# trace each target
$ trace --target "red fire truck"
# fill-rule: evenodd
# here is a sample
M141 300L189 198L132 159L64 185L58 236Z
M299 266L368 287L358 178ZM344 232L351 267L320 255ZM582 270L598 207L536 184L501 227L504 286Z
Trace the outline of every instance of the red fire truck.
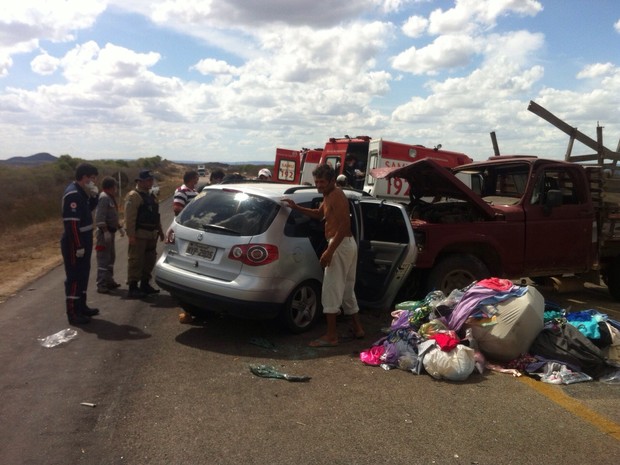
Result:
M274 167L276 172L273 181L283 183L296 184L313 183L312 171L318 166L321 158L322 149L310 149L304 148L300 150L294 150L277 148Z
M401 201L408 201L409 184L401 178L377 179L370 175L370 170L374 168L388 168L405 166L422 158L431 158L443 167L454 167L474 161L463 153L441 150L441 145L434 148L376 139L366 136L346 137L342 138L330 138L322 149L296 151L285 149L276 149L276 181L294 184L313 183L312 171L319 164L331 164L336 170L338 174L342 174L345 168L347 155L353 155L357 161L356 169L361 173L357 187L364 190L377 197Z
M375 168L385 168L402 167L421 159L428 158L433 160L443 167L452 168L465 164L473 162L472 158L463 153L441 150L441 144L431 149L421 145L412 145L378 139L374 139L369 142L366 176L364 182L364 190L376 197L400 201L409 200L409 183L404 179L399 178L383 179L377 179L370 175L370 171Z

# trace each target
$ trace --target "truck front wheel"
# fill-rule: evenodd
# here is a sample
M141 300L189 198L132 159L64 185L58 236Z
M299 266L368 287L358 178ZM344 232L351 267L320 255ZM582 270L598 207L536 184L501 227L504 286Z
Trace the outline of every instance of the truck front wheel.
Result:
M489 270L483 262L475 256L468 254L454 254L446 257L436 264L429 274L427 284L427 291L440 290L447 296L452 290L464 288L473 282L490 276Z

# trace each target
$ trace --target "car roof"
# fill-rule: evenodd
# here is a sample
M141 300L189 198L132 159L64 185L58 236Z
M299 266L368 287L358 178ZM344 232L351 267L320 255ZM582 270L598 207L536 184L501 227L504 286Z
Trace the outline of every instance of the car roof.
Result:
M278 202L284 197L293 198L310 199L322 194L318 193L316 186L298 185L264 182L244 182L236 184L217 184L204 187L203 192L216 189L220 190L241 192L266 197ZM360 198L366 194L364 192L348 189L343 189L348 198Z

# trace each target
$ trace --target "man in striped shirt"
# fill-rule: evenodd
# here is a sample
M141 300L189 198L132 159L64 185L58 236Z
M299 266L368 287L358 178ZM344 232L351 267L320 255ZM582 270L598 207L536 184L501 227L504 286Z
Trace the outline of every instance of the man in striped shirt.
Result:
M194 197L198 194L195 190L196 185L199 180L199 175L197 171L187 171L184 175L183 180L184 184L175 191L173 202L173 209L176 217ZM184 311L179 314L179 321L182 323L191 323L194 319L192 315Z
M199 180L199 176L198 172L193 170L185 172L183 179L184 184L176 189L173 201L173 210L176 217L192 199L198 194L195 188Z

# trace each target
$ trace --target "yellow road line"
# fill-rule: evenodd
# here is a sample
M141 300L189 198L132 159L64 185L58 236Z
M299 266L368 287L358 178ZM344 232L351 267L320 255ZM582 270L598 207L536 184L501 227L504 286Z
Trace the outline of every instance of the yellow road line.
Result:
M586 421L601 430L607 435L620 441L620 425L597 413L589 409L582 403L565 394L558 386L535 380L526 376L517 378L522 382L531 387L565 409Z

